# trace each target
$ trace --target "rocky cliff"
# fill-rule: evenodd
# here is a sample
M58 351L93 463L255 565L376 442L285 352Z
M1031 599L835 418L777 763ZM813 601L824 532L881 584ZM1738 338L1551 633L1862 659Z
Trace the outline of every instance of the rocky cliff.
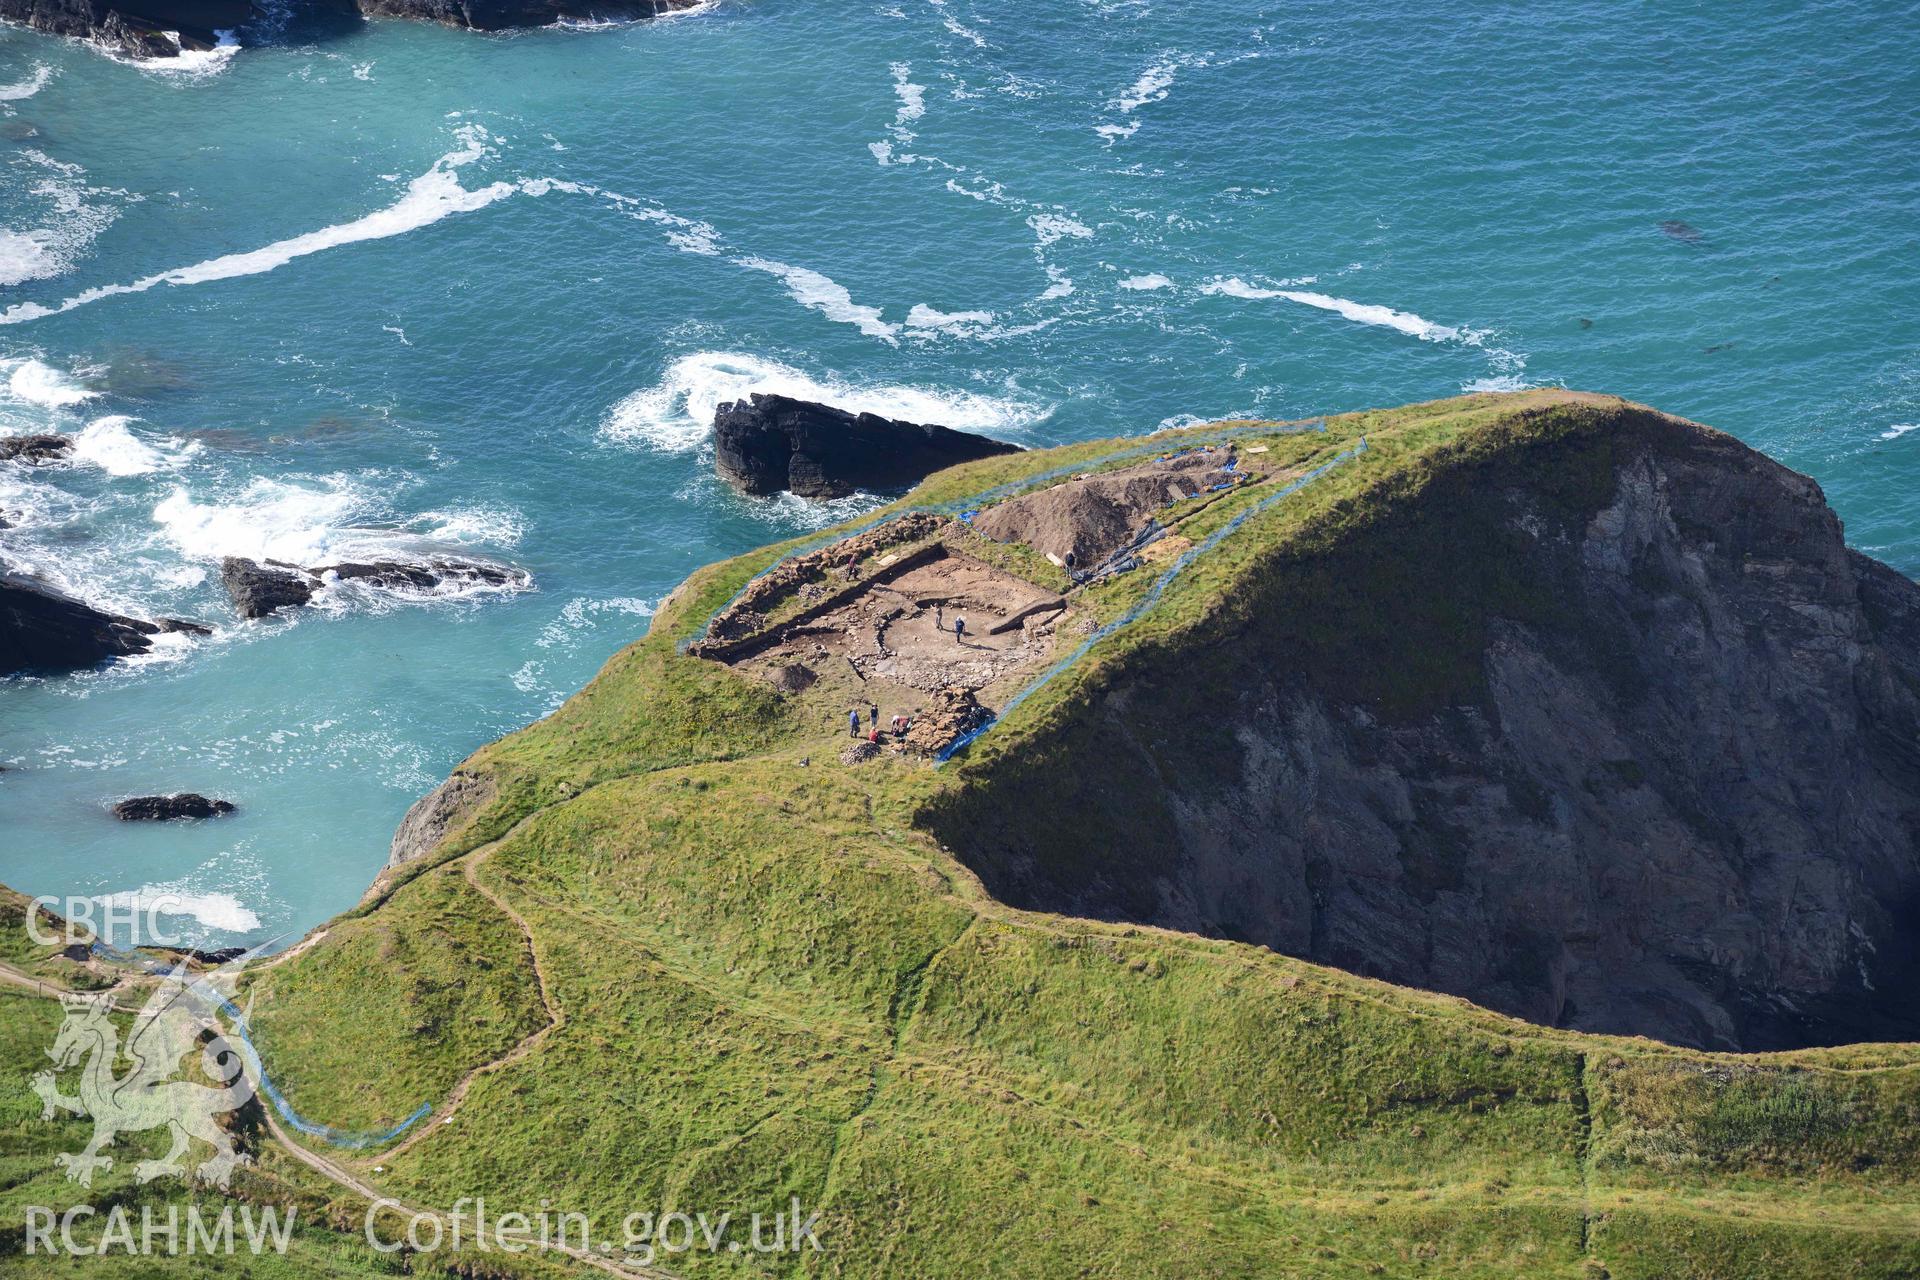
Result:
M238 28L254 15L250 0L110 0L0 0L0 20L18 23L50 34L93 39L112 51L136 58L175 56L184 49L206 49L216 44L218 32Z
M73 0L0 0L0 21L14 22L50 34L88 39L117 54L140 59L177 56L182 51L212 48L222 33L238 29L258 15L250 0ZM563 19L611 19L656 17L697 7L704 0L294 0L289 12L326 14L330 17L403 17L481 30L548 25Z
M1450 992L1541 1023L1742 1050L1920 1035L1920 586L1849 549L1817 485L1717 432L1620 402L1594 400L1438 453L1336 510L1305 543L1263 557L1213 615L1179 643L1137 651L1101 673L1086 702L1043 737L978 766L976 780L929 810L935 828L999 897L1022 906L1162 925L1260 944L1392 981Z
M0 570L0 677L28 672L68 672L97 666L111 659L148 653L155 635L170 632L207 633L207 627L168 618L153 622L107 613L70 596L33 577Z
M588 0L357 0L358 11L367 16L388 16L421 19L480 30L547 25L562 19L650 18L697 7L703 0L608 0L603 4Z

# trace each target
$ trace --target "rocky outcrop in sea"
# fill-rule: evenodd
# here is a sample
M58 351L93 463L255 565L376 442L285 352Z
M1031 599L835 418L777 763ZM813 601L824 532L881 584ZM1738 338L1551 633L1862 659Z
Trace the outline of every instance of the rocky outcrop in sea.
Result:
M203 819L235 812L236 807L232 802L222 799L212 799L198 793L187 792L168 795L133 797L116 802L109 808L114 817L123 821L168 821L186 819Z
M171 618L149 621L104 612L37 579L21 574L0 572L0 676L39 672L62 673L89 669L111 660L143 654L152 649L152 636L168 633L209 634L208 627Z
M746 400L719 406L714 419L715 465L720 477L747 495L765 495L787 490L801 497L821 499L846 496L858 490L896 490L910 486L935 471L964 462L1020 451L1016 445L941 426L909 423L775 395L755 393Z
M220 580L243 618L257 619L310 603L319 589L334 583L349 582L420 598L450 591L516 589L532 581L526 571L503 565L437 556L418 562L384 561L352 562L309 568L272 560L262 562L231 556L222 562Z

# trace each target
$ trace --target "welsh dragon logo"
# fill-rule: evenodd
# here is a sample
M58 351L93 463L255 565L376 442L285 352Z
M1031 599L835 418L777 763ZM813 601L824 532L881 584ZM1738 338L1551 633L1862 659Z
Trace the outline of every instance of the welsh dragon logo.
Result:
M213 1148L213 1154L193 1170L195 1178L226 1189L234 1169L248 1160L217 1120L252 1099L256 1088L241 1056L230 1044L218 1013L233 1006L207 979L189 980L184 964L162 973L160 983L134 1019L122 1045L111 993L62 996L65 1017L49 1055L55 1067L34 1077L32 1087L43 1103L42 1120L52 1120L58 1110L94 1119L93 1138L82 1152L55 1156L69 1180L90 1188L96 1171L112 1169L113 1157L101 1154L121 1134L165 1128L171 1131L171 1148L162 1159L139 1161L134 1171L141 1183L168 1175L186 1176L185 1156L196 1138ZM184 1058L196 1051L210 1085L180 1076ZM58 1074L78 1068L77 1095L59 1092ZM122 1074L114 1073L122 1060L131 1064ZM230 979L232 966L213 976Z

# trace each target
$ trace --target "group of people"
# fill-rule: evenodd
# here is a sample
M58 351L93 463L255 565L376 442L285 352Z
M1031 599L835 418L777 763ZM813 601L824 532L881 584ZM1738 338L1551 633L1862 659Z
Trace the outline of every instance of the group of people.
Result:
M957 643L963 643L966 632L966 621L964 616L956 614L951 630ZM944 617L944 606L936 603L936 631L944 631L948 629Z
M850 736L857 738L864 737L877 745L883 741L883 732L880 726L880 710L877 705L869 704L868 711L870 726L863 735L861 711L856 707L849 711L849 724ZM891 717L887 731L897 739L903 737L912 726L912 716L896 714Z

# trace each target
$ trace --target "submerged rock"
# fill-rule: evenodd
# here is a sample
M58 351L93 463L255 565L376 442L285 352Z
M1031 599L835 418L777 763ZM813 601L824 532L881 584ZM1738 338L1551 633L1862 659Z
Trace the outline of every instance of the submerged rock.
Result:
M170 795L134 797L119 801L111 806L112 815L123 821L164 821L182 819L203 819L233 812L237 806L223 799L211 799L201 794L188 792Z
M0 461L15 461L33 464L59 460L70 456L74 444L69 437L53 434L35 434L0 438Z
M92 668L111 659L142 654L151 649L151 636L174 627L103 612L36 579L21 575L0 572L0 676L36 671L67 672ZM183 630L193 624L176 624Z
M765 495L787 490L806 498L840 498L861 489L901 489L934 472L967 461L1021 451L1016 445L941 426L909 423L776 395L754 394L749 399L720 406L715 415L715 465L720 477L747 495Z

